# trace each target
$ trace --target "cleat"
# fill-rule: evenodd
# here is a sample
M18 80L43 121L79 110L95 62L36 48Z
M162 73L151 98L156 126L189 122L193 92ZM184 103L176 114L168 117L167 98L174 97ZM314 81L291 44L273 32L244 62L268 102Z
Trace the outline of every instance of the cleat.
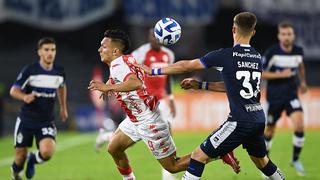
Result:
M113 132L109 132L102 128L100 128L99 131L99 133L96 139L95 148L95 149L98 153L104 144L109 142L110 141L113 134Z
M13 180L22 180L21 173L18 173L14 172L12 168L11 169L12 173L11 178Z
M229 165L233 168L234 172L238 174L240 171L239 161L237 159L234 155L233 151L230 152L223 156L222 156L221 160L222 159L224 163Z
M297 161L293 161L291 162L291 166L293 166L296 170L297 174L300 176L305 176L306 175L305 172L304 168L302 164L298 159Z
M31 152L32 153L28 153L27 159L27 163L26 170L25 174L28 179L31 179L35 174L35 162L33 162L32 157L36 156L35 155L35 154Z

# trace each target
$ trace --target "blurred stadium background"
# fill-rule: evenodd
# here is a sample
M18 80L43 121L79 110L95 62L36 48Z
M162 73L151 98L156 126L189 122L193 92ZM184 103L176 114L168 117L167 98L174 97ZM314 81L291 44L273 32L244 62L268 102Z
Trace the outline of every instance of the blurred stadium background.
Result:
M306 70L307 80L310 90L308 94L302 97L307 130L307 144L302 155L302 161L306 161L307 179L319 179L320 161L315 144L319 143L320 137L319 131L320 127L319 113L320 105L320 22L320 1L316 0L295 1L283 0L103 0L0 0L0 144L0 179L8 179L9 173L9 165L12 161L13 152L12 143L12 137L17 113L21 103L9 97L9 90L19 71L26 64L38 60L36 43L43 36L53 36L57 42L57 52L56 63L64 65L67 75L68 91L69 119L67 123L63 124L56 120L59 132L58 139L65 143L59 146L62 150L57 152L53 161L47 164L41 169L34 179L120 179L109 155L104 153L96 154L93 150L94 134L81 134L85 132L96 132L108 115L108 106L103 106L105 115L101 118L94 105L101 104L91 99L87 90L87 86L90 80L101 73L106 81L108 74L108 69L101 62L97 51L104 31L108 28L118 28L126 30L130 35L132 42L131 51L147 41L148 29L163 17L171 17L177 20L182 28L182 39L172 47L176 56L176 60L196 58L211 50L232 45L231 29L233 16L237 13L243 11L250 11L255 12L258 18L257 32L251 44L262 53L271 45L277 42L277 23L283 20L288 20L294 23L296 30L297 43L303 46L305 51L304 61ZM205 138L207 133L223 121L228 113L228 105L225 95L221 94L190 93L181 91L178 86L180 80L185 77L195 76L200 79L207 81L219 80L220 76L216 71L210 70L202 73L174 76L175 84L174 92L176 98L177 114L173 126L179 152L185 153L189 152ZM244 151L239 148L240 159L244 162L242 175L238 176L233 175L231 171L224 171L222 165L208 166L203 179L256 179L260 177L258 171L254 169L252 164L248 163ZM284 121L280 121L281 132L278 136L280 141L275 140L274 159L279 165L288 166L291 152L291 125L289 120L284 117ZM152 166L159 168L152 156L144 157L143 153L148 151L140 142L135 150L131 150L133 167L140 165L137 176L143 179L148 179L160 177L160 171L153 171ZM298 178L290 167L284 167L284 171L291 174L288 179L294 179ZM62 146L72 146L68 142L68 138L72 140L74 146L66 148ZM193 130L194 134L185 132ZM57 177L56 172L61 172Z

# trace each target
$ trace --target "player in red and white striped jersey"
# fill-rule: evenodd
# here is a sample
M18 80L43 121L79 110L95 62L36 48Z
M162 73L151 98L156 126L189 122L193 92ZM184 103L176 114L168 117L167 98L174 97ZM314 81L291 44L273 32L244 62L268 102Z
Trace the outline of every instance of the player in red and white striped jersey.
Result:
M134 180L135 177L129 163L125 150L138 141L143 140L162 166L171 173L174 173L186 170L190 160L190 154L179 158L175 156L176 148L170 133L168 124L160 115L158 105L158 101L155 96L150 96L147 92L144 79L145 75L140 69L133 66L136 62L133 56L129 55L124 55L129 48L129 39L125 32L118 30L107 30L104 35L99 51L101 57L101 61L108 65L110 69L110 79L106 84L98 81L92 80L89 85L88 89L101 91L103 94L114 93L116 97L128 116L119 126L112 138L108 146L108 151L112 156L124 180Z

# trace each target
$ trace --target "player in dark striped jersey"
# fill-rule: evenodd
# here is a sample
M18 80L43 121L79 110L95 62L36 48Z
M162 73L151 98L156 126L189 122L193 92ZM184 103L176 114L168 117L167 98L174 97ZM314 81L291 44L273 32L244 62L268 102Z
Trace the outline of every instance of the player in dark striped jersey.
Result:
M199 70L214 67L220 71L224 82L199 82L190 78L184 80L180 83L183 89L202 89L221 92L226 92L229 102L231 111L226 122L217 130L212 132L204 142L198 147L192 153L189 167L183 177L183 179L194 180L200 179L206 163L208 163L209 159L224 155L241 145L246 149L251 159L260 170L267 176L272 179L285 179L280 170L266 155L266 148L263 135L265 126L265 116L260 101L260 80L262 72L262 63L261 56L254 48L249 45L252 36L255 34L256 16L249 12L243 12L235 16L232 30L233 34L234 46L231 48L221 49L217 51L213 51L200 58L192 60L183 60L163 68L157 68L151 69L146 66L138 65L148 74L155 75L168 74L177 74Z
M304 117L301 103L298 97L298 89L300 88L302 93L307 92L307 85L305 79L305 71L303 61L303 49L300 47L294 44L294 28L289 22L283 22L278 25L278 35L279 43L272 46L265 52L264 59L264 69L263 78L267 80L267 95L268 109L267 126L264 134L267 147L267 151L269 151L271 147L273 135L275 131L276 123L284 110L293 122L294 131L293 142L293 151L292 164L299 175L304 176L305 172L302 164L298 159L304 143L304 132L303 117Z
M53 156L55 149L56 128L54 122L54 106L56 94L58 94L58 98L60 103L60 115L63 122L67 119L68 115L66 101L66 97L67 91L65 81L65 73L63 68L55 64L54 63L56 52L56 44L53 38L44 38L39 40L38 45L38 53L40 60L24 67L19 74L10 91L10 95L14 98L25 102L22 106L16 122L14 134L15 158L11 168L12 168L12 179L21 179L20 171L21 173L27 158L26 177L29 179L33 177L35 173L35 164L39 164L49 160ZM28 153L28 147L31 147L34 139L35 138L38 150L34 153Z

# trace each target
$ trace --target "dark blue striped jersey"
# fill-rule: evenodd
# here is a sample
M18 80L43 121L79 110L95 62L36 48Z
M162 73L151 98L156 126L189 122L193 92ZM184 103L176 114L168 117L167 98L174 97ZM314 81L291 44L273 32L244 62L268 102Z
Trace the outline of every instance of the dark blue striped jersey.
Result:
M22 69L13 85L15 87L21 88L26 94L34 93L36 97L32 103L28 104L24 103L20 111L20 117L23 122L40 123L45 122L49 122L54 120L54 106L56 94L58 88L64 86L65 82L65 74L64 69L60 66L56 65L55 64L51 70L47 70L42 67L39 62L35 62L26 66Z
M298 86L298 67L303 60L303 50L301 47L294 45L292 51L289 53L282 50L280 44L276 44L266 50L263 59L263 65L264 71L277 72L286 69L290 68L293 74L290 78L279 79L267 80L267 100L270 102L279 102L289 100L293 97L297 96Z
M200 59L203 65L207 68L214 67L221 72L222 76L225 86L231 112L229 116L232 120L237 121L253 123L260 123L265 122L265 116L262 107L260 103L260 83L262 71L262 64L261 55L253 48L249 45L237 45L231 48L222 49L215 51L213 51L202 57Z

